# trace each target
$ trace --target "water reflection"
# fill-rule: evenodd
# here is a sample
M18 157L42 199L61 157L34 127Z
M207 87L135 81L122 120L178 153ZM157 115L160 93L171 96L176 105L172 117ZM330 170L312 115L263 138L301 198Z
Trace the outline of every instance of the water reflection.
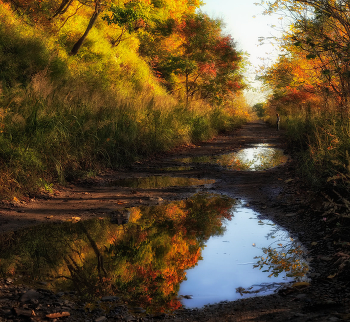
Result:
M188 199L159 206L129 208L129 222L124 225L115 225L107 217L76 223L59 223L39 226L0 236L0 271L2 276L22 276L23 282L31 284L42 281L48 282L47 287L53 290L76 290L84 300L91 303L103 296L117 296L132 305L145 308L149 312L168 312L178 308L183 304L189 307L200 307L206 304L227 300L231 300L263 293L268 294L284 283L300 277L307 272L307 265L298 257L303 254L291 241L287 232L270 221L259 219L258 215L250 209L237 204L235 200L222 195L203 193L199 193Z
M187 307L192 308L222 301L235 300L245 297L270 294L285 283L305 276L308 269L307 264L302 258L301 248L296 248L291 244L291 240L287 231L270 221L261 219L253 210L243 206L234 208L234 216L232 220L225 223L226 231L224 235L210 238L206 243L206 247L202 253L203 260L199 262L197 266L187 271L187 280L181 284L179 295L183 296L190 295L191 299L182 297L182 303ZM289 252L289 264L281 261L284 257L280 251ZM254 269L256 265L260 266Z
M189 164L192 163L204 163L217 164L230 170L243 171L259 171L269 169L285 163L288 159L288 156L284 155L283 150L275 148L273 148L266 144L258 144L258 145L231 153L217 156L205 156L190 158L177 159L178 162Z
M255 258L259 260L254 266L254 268L264 269L263 273L264 272L268 272L270 277L274 276L276 277L283 272L286 272L286 277L292 277L297 279L301 279L305 276L308 271L308 267L307 263L303 260L304 250L301 244L295 241L291 238L289 243L286 244L280 243L276 245L267 247L262 249L264 254L264 255Z
M185 270L196 265L201 258L201 252L207 240L212 236L221 236L225 231L222 224L223 219L231 220L233 214L230 210L236 202L232 199L221 195L205 194L197 194L191 198L159 206L130 208L129 222L123 226L114 225L107 219L97 219L83 222L43 225L3 236L0 245L0 270L3 276L22 275L26 284L44 280L49 282L48 287L54 290L66 289L78 291L83 298L88 301L106 295L118 295L129 303L144 307L150 312L170 311L182 306L177 297L180 283L185 279L186 274Z
M164 176L149 176L151 177L133 178L129 178L116 180L109 183L110 186L118 186L134 188L146 189L163 188L175 186L192 186L201 185L212 184L216 181L212 179L201 179L180 177Z

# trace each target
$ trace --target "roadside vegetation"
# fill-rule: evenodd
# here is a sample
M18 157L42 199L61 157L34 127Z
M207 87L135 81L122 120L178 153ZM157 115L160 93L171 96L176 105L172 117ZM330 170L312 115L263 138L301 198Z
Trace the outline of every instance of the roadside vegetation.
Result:
M337 218L344 222L350 214L349 202L350 184L350 121L349 117L350 105L350 56L349 52L350 40L350 6L348 1L277 0L264 2L265 14L271 14L278 13L284 19L292 22L280 42L281 55L276 63L265 70L261 78L272 91L268 101L260 106L254 107L265 114L266 119L272 124L276 124L276 113L281 114L281 127L286 130L290 145L299 156L300 172L302 177L312 184L315 189L324 193L324 206L326 210L323 220L327 220Z
M237 51L233 39L222 32L222 22L208 17L199 11L200 1L113 1L19 0L2 0L0 4L0 199L34 195L39 191L52 189L52 184L64 184L68 181L95 174L105 167L116 169L161 151L166 151L176 146L208 139L221 132L230 130L244 123L250 117L241 91L246 87L242 77L244 67L243 54Z

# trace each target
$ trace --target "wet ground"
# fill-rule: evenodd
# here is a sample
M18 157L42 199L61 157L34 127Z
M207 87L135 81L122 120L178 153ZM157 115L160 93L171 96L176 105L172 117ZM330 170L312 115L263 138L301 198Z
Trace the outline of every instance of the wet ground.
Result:
M118 303L120 313L114 313L117 309L107 312L100 308L87 312L82 304L57 306L55 310L70 310L70 316L63 318L68 320L129 321L136 320L211 321L328 321L348 320L350 316L347 283L334 278L332 270L337 259L335 241L327 237L321 218L314 214L314 205L320 205L322 200L311 193L296 174L292 160L283 160L282 164L270 169L263 169L253 165L237 169L238 162L230 154L244 148L271 147L281 150L285 149L281 133L260 122L253 122L232 134L220 136L213 140L196 146L178 148L170 153L133 165L128 169L117 172L107 172L99 176L56 189L54 196L43 194L42 199L25 200L5 205L0 211L0 233L9 232L40 223L73 221L112 216L120 224L126 220L125 207L156 205L187 198L197 192L207 192L221 194L240 199L251 209L261 214L263 220L272 220L288 230L291 235L299 238L308 250L308 259L312 265L309 274L312 283L297 284L270 296L252 298L209 306L202 309L181 309L172 314L148 315L127 312L127 306ZM25 288L5 279L0 288L0 321L27 319L13 309L36 310L32 303L23 308L23 303L19 299ZM55 309L54 303L61 303L58 299L60 295L50 294L54 302L50 304L42 288L37 287L42 303ZM225 155L225 163L218 159L217 155ZM197 179L189 182L189 178Z

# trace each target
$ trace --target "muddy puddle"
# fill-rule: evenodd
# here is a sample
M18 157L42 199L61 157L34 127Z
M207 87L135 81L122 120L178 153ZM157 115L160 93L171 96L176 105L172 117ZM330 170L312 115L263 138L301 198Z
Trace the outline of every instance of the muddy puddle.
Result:
M223 234L218 236L212 236L207 242L201 254L203 260L199 261L197 266L187 271L187 280L181 284L179 294L182 298L182 302L187 308L202 307L208 304L224 301L232 301L242 298L258 295L268 295L281 288L291 281L307 281L305 276L308 271L308 264L303 258L304 252L301 244L291 238L288 232L269 220L261 219L258 213L241 203L231 210L233 215L232 220L225 220L224 224L225 228Z
M260 171L270 169L288 162L288 156L283 153L283 150L275 148L268 144L258 144L238 151L216 156L203 156L187 158L176 159L176 161L184 164L203 163L215 164L230 170L243 171Z
M117 186L133 188L146 189L151 189L172 187L179 186L188 186L207 185L215 183L215 180L211 179L201 179L181 177L163 176L147 176L149 177L135 178L129 178L116 180L109 182L109 186Z
M302 278L307 270L307 264L301 260L302 252L298 245L290 239L288 233L268 220L260 219L258 214L235 200L219 194L199 193L185 200L172 202L158 206L129 208L125 210L130 221L123 225L114 224L118 211L110 218L99 218L82 222L64 222L33 227L1 236L0 245L0 271L3 277L11 277L34 287L45 287L54 291L74 291L91 306L104 296L115 296L116 300L134 307L142 307L148 312L170 312L184 305L188 307L200 307L206 304L227 300L232 300L247 296L267 294L288 281Z

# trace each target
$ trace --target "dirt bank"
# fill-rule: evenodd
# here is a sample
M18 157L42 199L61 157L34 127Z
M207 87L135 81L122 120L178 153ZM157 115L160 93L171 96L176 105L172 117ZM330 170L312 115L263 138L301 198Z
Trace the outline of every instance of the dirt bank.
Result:
M260 143L267 143L274 147L286 149L283 139L283 132L267 127L263 122L254 122L233 133L220 136L210 141L195 146L181 147L171 152L137 164L118 172L107 172L93 178L58 188L52 197L45 194L41 197L5 205L0 209L0 232L11 231L43 222L68 220L74 217L86 219L98 216L107 216L125 207L156 204L164 201L182 198L202 189L228 194L233 197L242 199L258 212L289 230L293 236L297 236L308 249L311 266L310 276L312 279L310 285L286 289L275 295L253 298L210 306L200 310L180 310L171 315L148 316L138 317L134 315L106 315L105 321L141 320L148 321L165 320L174 321L334 321L350 319L349 292L346 281L335 276L336 263L340 258L341 247L327 234L322 219L314 208L322 203L321 198L312 194L296 174L293 159L284 165L265 171L233 171L225 170L221 167L198 163L175 172L171 168L181 165L175 158L208 156L236 150ZM151 175L166 175L213 179L217 181L209 188L197 187L137 188L126 188L115 186L113 182L120 179L145 177ZM16 298L11 292L21 293L21 288L5 281L0 286L0 321L23 319L8 311L10 300L16 302ZM72 321L82 318L93 320L104 312L89 316L73 309L71 316L65 319ZM3 314L5 307L7 315Z

